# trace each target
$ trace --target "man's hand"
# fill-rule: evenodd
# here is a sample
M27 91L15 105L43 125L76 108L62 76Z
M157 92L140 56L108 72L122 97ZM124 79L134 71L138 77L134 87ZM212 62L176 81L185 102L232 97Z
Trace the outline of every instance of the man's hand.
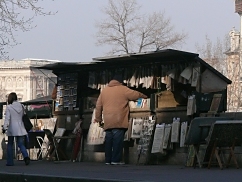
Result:
M2 125L2 134L5 134L6 131L3 127Z
M99 123L99 121L98 121L95 119L94 118L94 123Z
M98 123L99 125L99 127L103 128L104 126L104 122L103 121L99 121L95 119L94 118L94 123Z
M104 122L99 122L99 127L103 128L104 126Z
M145 94L143 98L146 99L148 98Z

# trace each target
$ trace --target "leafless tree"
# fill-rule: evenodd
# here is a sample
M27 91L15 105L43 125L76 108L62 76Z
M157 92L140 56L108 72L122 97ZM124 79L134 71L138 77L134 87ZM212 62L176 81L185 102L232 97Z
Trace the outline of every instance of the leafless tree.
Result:
M231 42L229 42L229 36L226 35L222 41L218 37L215 45L206 35L206 41L205 45L201 46L197 46L197 52L201 53L200 54L200 57L232 81L232 84L228 85L227 90L227 110L235 112L240 111L241 105L241 100L242 92L241 87L242 87L240 79L240 69L239 54L239 50L235 49L236 50L231 50Z
M34 27L34 25L32 25L34 17L38 15L46 15L55 14L51 12L45 12L43 8L39 5L40 0L0 0L0 20L1 24L0 31L0 53L1 59L8 59L7 52L5 52L5 47L10 46L14 46L18 44L18 42L16 39L16 32L20 30L21 31L28 31ZM25 12L31 12L29 17L23 14L28 14Z
M214 45L212 41L206 34L205 39L206 41L204 45L200 46L198 43L196 46L197 52L198 52L200 57L213 67L223 74L226 75L227 75L227 68L226 57L225 52L229 50L229 42L228 37L229 36L225 35L223 40L222 40L219 38L218 37Z
M120 1L109 0L108 5L103 11L107 18L97 23L98 30L97 35L97 45L108 45L112 47L112 50L108 53L111 54L124 53L141 52L149 50L154 50L166 48L173 48L177 46L182 44L185 39L187 35L184 33L178 33L174 31L174 28L171 24L170 19L165 17L164 12L155 12L149 16L141 15L139 11L140 7L135 0L118 0Z

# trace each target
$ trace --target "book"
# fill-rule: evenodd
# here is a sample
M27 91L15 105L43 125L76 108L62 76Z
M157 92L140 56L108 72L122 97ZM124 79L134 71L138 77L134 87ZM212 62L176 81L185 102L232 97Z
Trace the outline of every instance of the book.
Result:
M137 100L136 107L137 108L142 108L142 100L144 99L140 98Z

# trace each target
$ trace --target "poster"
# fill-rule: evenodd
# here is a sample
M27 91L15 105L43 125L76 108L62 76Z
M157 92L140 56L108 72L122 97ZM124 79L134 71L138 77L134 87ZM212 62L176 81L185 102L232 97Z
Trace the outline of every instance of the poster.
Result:
M165 124L157 124L155 130L153 142L152 146L151 153L159 153L159 152L163 153L163 144L164 136Z
M149 117L144 118L141 131L140 138L137 149L139 154L140 156L141 154L145 156L149 153L151 144L154 127L155 123L155 119L153 119L153 116L149 116Z
M142 128L143 120L142 118L133 118L132 127L131 138L140 138Z
M173 118L172 128L171 133L171 142L174 143L178 143L179 141L179 136L180 122L180 118Z
M184 146L185 140L185 139L187 131L187 122L182 122L181 124L180 139L180 147L184 147L185 145Z
M164 136L163 149L167 149L168 148L168 144L170 140L171 134L171 124L166 124L164 130Z

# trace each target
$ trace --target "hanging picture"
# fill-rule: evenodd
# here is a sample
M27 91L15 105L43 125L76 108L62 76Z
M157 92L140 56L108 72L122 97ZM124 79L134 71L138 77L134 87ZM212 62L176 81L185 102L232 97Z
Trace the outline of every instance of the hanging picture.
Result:
M157 124L155 130L154 136L153 143L151 151L151 153L157 153L161 152L162 154L163 150L163 144L164 134L165 124Z
M182 122L181 124L180 139L180 147L184 147L185 139L187 131L187 122Z
M172 131L171 136L171 142L176 143L180 142L179 141L179 136L180 122L180 118L173 118L172 128L171 133Z
M138 163L141 157L145 160L145 163L147 163L148 158L148 154L150 153L151 149L152 135L153 137L154 127L156 122L154 118L154 116L150 116L145 118L144 119L141 131L140 137L137 148L138 156Z
M140 138L141 131L142 129L143 119L141 118L133 118L132 127L131 138Z
M170 144L169 140L170 142L171 132L171 124L166 124L165 127L164 132L164 136L163 149L167 149L168 147L169 142Z

